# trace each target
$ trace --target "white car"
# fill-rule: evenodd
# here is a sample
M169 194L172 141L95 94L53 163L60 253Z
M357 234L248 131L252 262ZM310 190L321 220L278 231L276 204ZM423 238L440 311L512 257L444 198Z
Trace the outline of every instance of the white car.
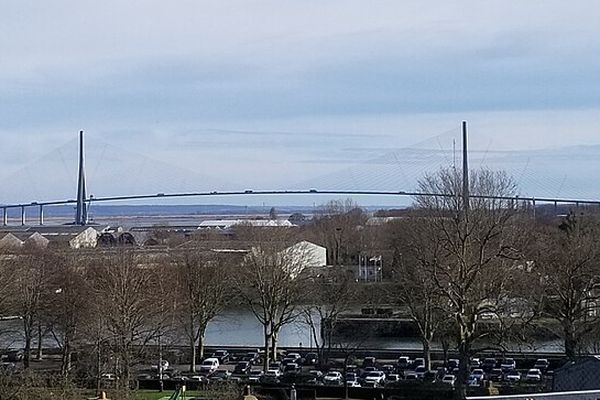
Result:
M540 382L542 379L542 373L540 369L534 368L533 369L529 369L525 377L525 380L531 382Z
M201 373L210 374L214 372L219 368L220 364L218 359L216 358L206 358L200 366L199 372Z
M447 374L442 379L442 383L452 385L450 386L454 386L456 381L456 377L455 375Z
M336 384L341 384L343 378L341 372L337 371L329 371L323 378L323 382L326 384L331 384L329 385Z
M259 382L260 378L264 374L262 370L251 370L248 377L248 381L251 382Z
M477 368L471 372L471 376L480 381L484 380L485 374L483 370L484 369Z
M170 364L169 363L167 360L162 360L161 363L162 367L162 371L166 371L169 367ZM152 365L150 370L157 371L159 370L159 365Z
M500 368L505 371L509 371L517 369L516 368L516 363L514 359L510 358L505 358L507 359L502 360Z
M265 376L273 377L277 378L281 376L281 370L277 369L269 369L265 374Z
M381 371L372 371L367 374L363 379L364 379L365 383L370 382L376 383L376 384L382 386L385 382L385 374Z

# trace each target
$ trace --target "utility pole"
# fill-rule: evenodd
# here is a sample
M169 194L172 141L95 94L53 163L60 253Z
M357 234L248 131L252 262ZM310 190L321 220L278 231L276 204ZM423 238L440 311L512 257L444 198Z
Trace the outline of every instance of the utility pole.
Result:
M463 208L466 216L469 209L469 183L468 160L468 156L467 133L467 122L462 120L462 131L463 149L462 182L462 192Z
M84 163L84 132L80 130L79 139L79 157L78 178L77 197L77 201L75 223L77 225L86 225L88 221L87 220L86 190L85 174Z

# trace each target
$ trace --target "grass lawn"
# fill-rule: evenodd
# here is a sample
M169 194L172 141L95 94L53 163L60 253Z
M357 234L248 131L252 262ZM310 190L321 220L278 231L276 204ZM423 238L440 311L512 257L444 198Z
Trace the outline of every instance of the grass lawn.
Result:
M167 400L175 391L170 391L164 390L166 391L161 392L150 390L143 390L136 393L136 400L158 400L163 399ZM191 399L195 397L202 397L202 393L200 392L191 391L186 393L186 399Z

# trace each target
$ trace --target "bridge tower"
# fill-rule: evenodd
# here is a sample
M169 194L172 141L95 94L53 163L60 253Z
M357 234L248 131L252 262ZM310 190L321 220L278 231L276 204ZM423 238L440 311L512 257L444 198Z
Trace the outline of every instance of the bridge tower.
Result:
M86 198L86 186L84 162L84 132L80 130L79 137L79 160L78 173L77 200L75 220L75 225L86 225L88 221Z

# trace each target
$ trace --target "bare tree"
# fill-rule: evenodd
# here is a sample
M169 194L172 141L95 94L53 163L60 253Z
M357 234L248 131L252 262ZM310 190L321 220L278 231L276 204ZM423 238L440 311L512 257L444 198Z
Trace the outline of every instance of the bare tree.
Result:
M311 263L311 254L304 246L286 247L283 243L270 239L261 238L247 255L239 268L239 273L235 275L236 286L242 298L263 327L265 357L263 370L267 370L271 358L276 359L278 336L282 327L296 320L300 311L298 307L306 294L306 283L309 275L306 267Z
M467 379L469 359L475 350L474 345L477 340L490 335L491 331L478 329L478 322L486 315L502 315L502 309L510 298L515 268L524 261L517 249L520 239L520 227L516 203L503 199L516 195L516 184L506 173L483 170L471 173L470 186L472 196L468 204L463 204L461 173L452 169L444 169L435 174L427 176L419 182L419 191L423 193L439 193L445 196L417 196L416 206L424 210L427 216L422 219L422 231L411 235L415 249L423 248L423 259L418 262L425 278L433 282L442 297L443 312L453 317L460 361L458 379L459 387L457 392L461 398L465 396L463 382ZM494 199L485 199L478 196L498 196Z
M49 282L50 270L56 259L54 254L49 251L35 248L26 248L13 259L13 267L15 271L14 280L15 290L11 299L13 312L22 318L22 330L24 341L24 353L23 360L24 368L29 368L31 357L33 340L37 335L38 346L41 346L41 329L42 319L45 313L47 304L43 301L50 289Z
M156 265L153 265L132 250L120 249L110 254L104 254L96 259L91 271L92 283L94 291L94 311L100 321L104 321L108 336L105 341L112 350L115 364L114 372L117 377L118 389L128 390L131 379L132 368L138 361L149 343L157 337L163 327L165 317L164 310L160 305L168 292L160 282L160 275Z
M440 330L448 321L451 317L447 312L444 302L447 300L437 283L430 276L430 265L433 260L437 260L443 250L438 241L432 240L427 229L423 229L428 222L415 217L390 224L389 233L390 244L394 250L393 268L394 285L391 291L390 296L395 303L399 304L416 326L423 348L423 355L427 369L430 369L432 341L437 337Z
M581 347L583 339L600 325L600 232L595 218L576 217L571 213L560 226L545 226L537 233L538 243L534 257L540 274L540 282L544 289L543 307L544 315L560 322L566 357L572 359L583 350Z
M314 228L320 241L327 247L328 253L328 264L333 265L342 265L346 263L351 262L353 257L357 256L360 251L359 245L360 237L359 227L364 224L366 220L366 216L363 210L351 199L343 200L332 200L320 208L314 223Z
M53 335L61 351L61 372L64 377L68 376L72 367L72 357L77 340L83 338L82 331L84 326L93 316L90 312L90 296L91 288L86 277L86 262L84 257L74 252L64 252L57 257L50 270L49 287L44 300L47 305L46 319L45 323L49 332Z
M316 346L320 364L325 365L328 363L329 355L335 344L334 337L336 325L342 314L349 311L356 301L356 285L352 275L337 268L333 268L316 278L310 288L310 302L302 307L302 314L304 322L308 325L312 339Z
M185 334L190 344L191 354L190 372L195 372L197 358L203 359L204 355L205 333L209 322L221 313L228 302L230 292L229 265L218 253L197 249L191 249L178 254L172 255L178 283L176 289L178 296L178 315Z

